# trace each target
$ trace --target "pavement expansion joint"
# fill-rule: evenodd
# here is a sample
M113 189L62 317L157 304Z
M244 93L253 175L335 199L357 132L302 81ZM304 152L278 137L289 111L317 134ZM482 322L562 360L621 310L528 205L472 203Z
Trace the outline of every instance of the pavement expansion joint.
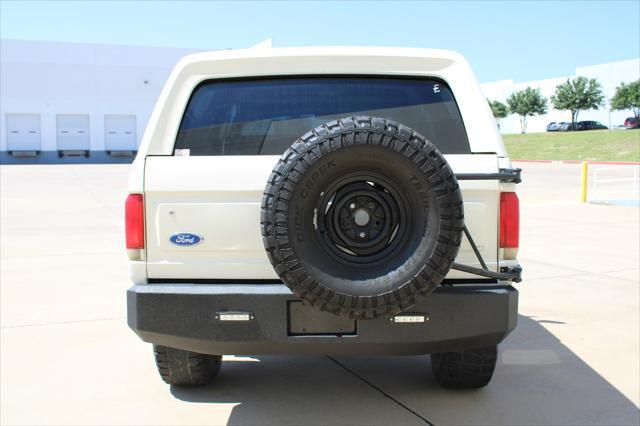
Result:
M331 356L327 355L328 360L329 359L345 370L349 373L380 393L384 396L422 421L427 425L431 426L435 426L434 424L424 417L401 402L371 382L348 367L342 363Z
M15 325L9 326L4 326L0 327L0 329L29 328L27 327L38 327L55 325L74 324L90 322L113 321L120 320L124 320L126 317L116 317L112 318L103 318L87 319L79 320L61 321L44 323L22 324Z

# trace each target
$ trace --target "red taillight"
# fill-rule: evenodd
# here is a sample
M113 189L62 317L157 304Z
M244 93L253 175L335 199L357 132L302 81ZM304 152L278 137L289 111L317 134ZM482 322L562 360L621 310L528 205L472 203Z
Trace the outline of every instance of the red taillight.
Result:
M126 241L126 249L144 249L144 211L143 196L140 194L129 194L125 203L125 219Z
M502 192L500 196L500 248L517 248L519 245L519 201L515 192Z

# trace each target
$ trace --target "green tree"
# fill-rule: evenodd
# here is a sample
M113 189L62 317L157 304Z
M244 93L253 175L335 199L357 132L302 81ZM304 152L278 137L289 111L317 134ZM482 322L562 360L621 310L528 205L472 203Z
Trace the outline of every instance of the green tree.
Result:
M551 97L551 101L555 109L562 110L569 110L571 113L572 128L575 129L579 111L584 110L597 109L603 105L604 97L602 92L600 83L595 79L590 79L580 76L572 80L568 78L565 83L556 86L555 94Z
M611 101L611 108L614 110L632 110L637 121L640 117L640 79L626 85L623 82L618 88L617 86L616 91Z
M492 101L488 100L490 108L499 128L500 128L500 119L507 117L508 113L508 106L498 101Z
M521 132L523 135L526 131L527 121L527 117L543 114L545 114L547 110L547 99L541 95L540 90L529 87L525 89L512 94L506 99L510 112L520 116Z
M498 101L488 101L493 115L496 120L498 120L502 118L505 118L508 114L508 106Z

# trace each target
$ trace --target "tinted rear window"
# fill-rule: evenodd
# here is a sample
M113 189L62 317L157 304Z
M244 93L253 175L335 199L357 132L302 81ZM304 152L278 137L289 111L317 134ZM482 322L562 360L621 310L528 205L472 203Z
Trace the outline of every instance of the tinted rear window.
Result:
M189 101L178 132L175 149L188 149L191 156L216 155L281 155L291 143L308 131L327 121L347 116L360 115L381 117L391 119L411 127L429 139L444 153L470 153L469 143L459 111L449 87L441 81L421 79L363 78L288 78L205 82L197 87Z

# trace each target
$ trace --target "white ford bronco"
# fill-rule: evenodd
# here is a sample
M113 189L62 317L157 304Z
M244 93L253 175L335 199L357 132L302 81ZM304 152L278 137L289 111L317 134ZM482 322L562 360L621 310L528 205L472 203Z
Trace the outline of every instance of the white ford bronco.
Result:
M158 99L132 167L126 203L126 243L133 286L127 291L128 325L145 341L153 344L160 376L171 385L203 385L212 382L219 370L223 354L404 354L430 354L434 378L444 387L484 387L492 377L497 357L497 346L517 324L517 291L510 284L520 281L521 269L516 261L519 233L519 205L515 190L521 171L512 168L485 98L467 62L459 54L438 50L387 48L273 48L193 54L178 62Z

